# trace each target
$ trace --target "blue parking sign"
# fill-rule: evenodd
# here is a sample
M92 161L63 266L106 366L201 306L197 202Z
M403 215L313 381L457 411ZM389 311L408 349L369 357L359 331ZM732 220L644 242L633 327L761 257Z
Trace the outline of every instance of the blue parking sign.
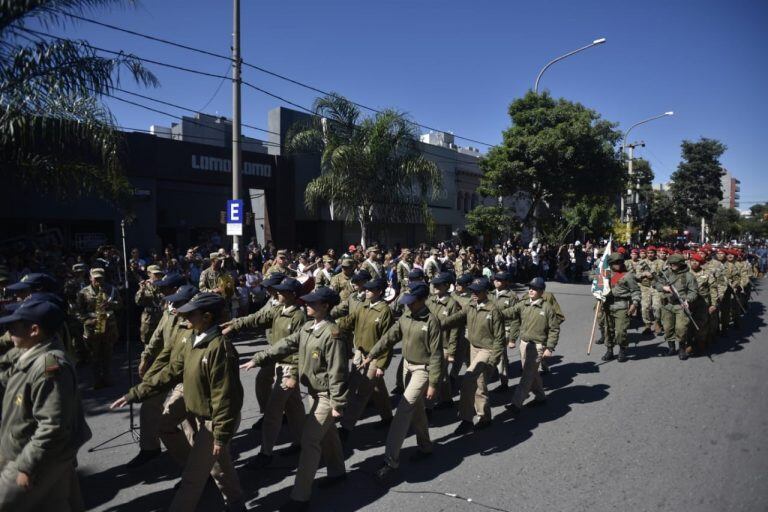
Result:
M239 200L227 200L226 219L226 224L242 224L243 220L244 202L245 201L237 199Z

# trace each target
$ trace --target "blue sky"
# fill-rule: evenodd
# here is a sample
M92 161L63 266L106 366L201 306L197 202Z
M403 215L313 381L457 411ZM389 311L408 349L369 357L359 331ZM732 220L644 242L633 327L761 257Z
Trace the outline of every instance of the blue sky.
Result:
M635 155L649 159L659 181L666 181L680 161L680 141L705 136L719 139L729 147L721 161L742 183L742 209L768 199L765 159L768 77L768 1L661 0L638 1L442 1L242 1L242 55L244 60L374 107L392 107L406 112L420 123L493 144L500 142L502 131L510 125L506 106L532 86L539 69L550 59L604 36L608 42L554 65L543 77L540 88L593 108L624 129L639 120L673 109L676 114L634 129L632 139L647 142ZM228 53L231 43L231 2L226 0L146 0L136 8L90 11L91 18L220 53ZM96 45L224 75L229 63L80 22L50 29L55 33L84 38ZM149 65L161 81L159 89L143 90L125 79L123 87L198 110L211 100L206 112L231 116L231 85L226 82L214 97L220 79L197 76ZM297 103L310 106L316 93L246 68L243 79ZM152 124L169 125L174 119L112 101L109 105L121 125L146 129ZM243 89L243 122L266 128L266 114L280 102L253 90ZM248 135L264 139L264 133L245 130ZM459 140L461 145L478 145Z

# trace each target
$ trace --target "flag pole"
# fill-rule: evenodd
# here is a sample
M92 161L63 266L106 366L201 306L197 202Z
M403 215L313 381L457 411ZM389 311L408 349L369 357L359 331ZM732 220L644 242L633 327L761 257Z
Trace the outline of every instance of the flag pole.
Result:
M595 314L592 326L591 333L587 349L587 355L590 355L596 329L598 319L602 304L602 301L598 300L595 310Z

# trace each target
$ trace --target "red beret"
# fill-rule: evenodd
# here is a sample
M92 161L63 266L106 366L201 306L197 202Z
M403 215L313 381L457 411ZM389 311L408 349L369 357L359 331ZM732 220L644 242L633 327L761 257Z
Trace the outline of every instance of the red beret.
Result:
M638 249L634 248L630 250L631 254L639 254L639 253Z
M626 252L626 251L625 247L621 246L622 247L619 247L617 252L622 253L620 254L625 254Z
M653 251L655 252L657 250L655 246L651 245L650 244L647 248L647 251Z
M699 253L692 253L691 255L691 259L696 261L700 263L702 263L705 259L703 255Z

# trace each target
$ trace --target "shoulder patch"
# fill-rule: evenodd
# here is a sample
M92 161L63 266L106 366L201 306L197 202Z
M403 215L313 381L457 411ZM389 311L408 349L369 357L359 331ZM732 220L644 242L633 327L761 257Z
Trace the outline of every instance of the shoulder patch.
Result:
M61 367L60 360L59 362L58 358L53 354L48 353L45 358L45 369L44 369L46 376L52 376L58 373Z

